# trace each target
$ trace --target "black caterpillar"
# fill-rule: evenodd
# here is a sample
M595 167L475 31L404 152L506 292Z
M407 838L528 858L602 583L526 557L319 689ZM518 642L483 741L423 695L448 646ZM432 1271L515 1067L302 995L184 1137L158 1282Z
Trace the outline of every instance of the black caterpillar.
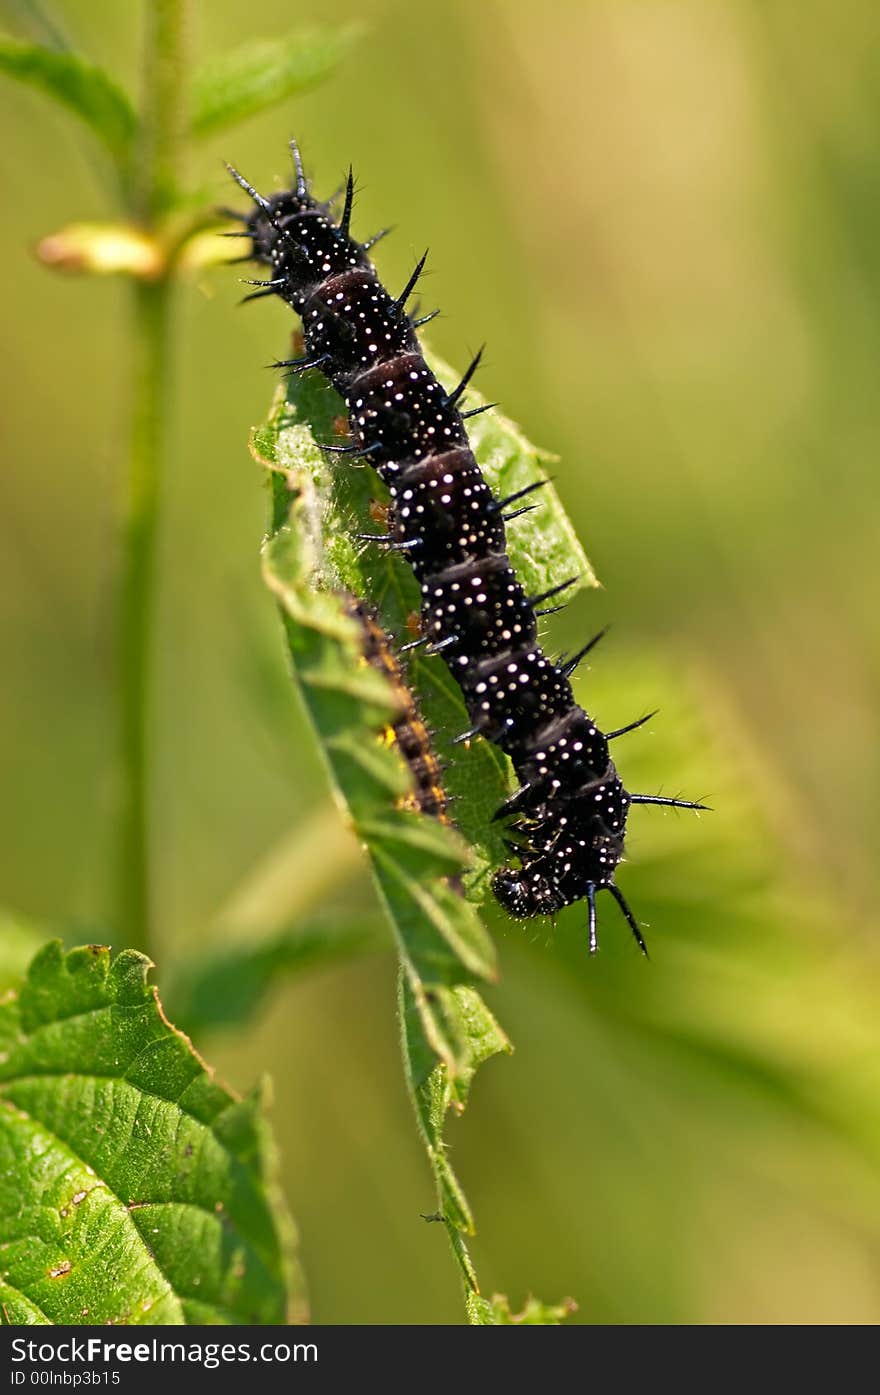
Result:
M406 556L422 589L422 640L430 653L441 654L463 693L472 726L459 740L483 735L509 755L521 784L495 815L509 818L510 847L520 864L497 871L492 886L497 899L515 918L552 914L584 897L588 901L590 951L597 949L595 893L606 888L614 896L644 954L642 931L613 878L623 855L627 814L632 803L703 809L699 803L626 792L610 757L608 741L643 724L647 716L605 736L575 702L569 678L596 639L564 663L554 663L537 644L537 617L559 607L538 609L573 583L566 582L541 595L526 596L506 554L505 522L535 506L519 502L546 482L541 479L505 499L496 500L471 451L459 403L480 360L477 355L455 391L446 392L425 363L415 330L433 316L412 319L405 308L425 263L421 258L400 295L393 298L383 287L367 255L382 233L360 245L349 234L355 185L349 171L341 217L311 195L294 142L295 187L265 199L231 166L230 173L257 205L245 222L253 257L272 269L253 297L279 295L303 320L305 354L277 365L295 371L318 368L347 402L353 444L326 449L367 458L390 490L389 534L374 539Z
M412 793L402 804L449 825L451 821L448 816L449 798L444 789L442 766L432 746L431 735L416 701L407 684L401 665L391 649L389 637L366 604L353 596L346 596L345 611L358 625L361 633L361 650L365 661L385 676L394 692L398 703L398 715L390 722L383 735L387 744L396 746L409 770L412 780Z

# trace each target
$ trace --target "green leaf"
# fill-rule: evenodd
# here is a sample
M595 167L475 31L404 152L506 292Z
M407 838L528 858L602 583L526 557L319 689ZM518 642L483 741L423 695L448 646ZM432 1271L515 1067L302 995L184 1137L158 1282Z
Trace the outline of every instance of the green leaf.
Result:
M105 275L122 274L149 281L156 279L163 272L165 253L159 240L134 224L118 222L73 223L42 239L36 249L37 256L43 264L57 270Z
M472 1325L559 1325L577 1309L577 1304L571 1299L566 1299L556 1305L547 1305L530 1295L520 1313L515 1314L511 1312L509 1300L504 1294L495 1294L490 1301L476 1294L470 1296L467 1303L469 1319Z
M24 974L29 963L42 944L51 937L45 929L21 916L6 910L0 910L0 993L15 986Z
M328 77L349 52L361 29L359 24L335 27L325 26L302 29L282 38L252 41L230 53L205 63L195 74L192 101L192 131L197 136L208 135L311 88Z
M351 923L321 920L297 924L256 940L243 940L212 952L205 950L178 970L171 982L168 997L175 1017L195 1037L209 1030L228 1030L252 1020L267 996L283 977L298 976L376 947L382 940L378 920L363 918Z
M395 712L395 695L386 678L363 661L359 628L346 613L340 593L314 589L312 563L318 540L310 529L321 521L314 484L308 470L297 474L299 492L293 501L290 519L268 541L264 550L264 576L281 607L294 670L338 797L371 858L373 873L410 975L426 987L418 998L428 1036L454 1075L464 1066L455 1041L444 1029L442 1006L446 989L475 977L490 979L495 975L494 950L474 908L440 879L458 874L466 864L467 850L452 829L401 806L410 788L409 774L397 751L387 746L381 736ZM313 444L308 451L321 460Z
M107 149L122 176L129 171L138 119L127 96L103 70L72 52L54 50L16 40L0 33L0 72L41 90L78 115Z
M123 951L112 962L109 950L93 945L64 954L59 942L50 942L35 957L20 992L9 992L0 1005L0 1177L0 1302L7 1322L74 1323L278 1323L284 1321L295 1272L288 1256L290 1228L274 1182L274 1157L259 1093L241 1101L216 1082L187 1039L169 1024L147 979L149 960L134 951Z
M437 1220L444 1223L463 1278L470 1321L503 1321L480 1295L465 1239L475 1229L469 1205L449 1160L444 1131L449 1111L463 1112L475 1071L489 1057L512 1047L476 989L477 982L495 977L494 950L475 912L449 880L465 867L464 848L448 827L398 807L408 776L398 754L376 738L393 711L394 692L384 677L363 664L356 628L343 610L342 591L371 601L391 635L404 635L410 613L418 610L418 588L404 562L377 549L366 550L354 534L376 530L369 509L384 490L372 471L333 468L317 443L333 439L344 404L317 375L309 373L278 392L268 423L253 435L253 452L268 470L272 489L270 535L264 550L264 577L281 606L293 667L340 800L369 851L376 883L396 936L401 968L399 1003L405 1071L437 1187ZM478 742L447 776L462 831L476 849L465 879L473 902L484 897L489 872L506 855L501 833L491 818L510 788L509 763L490 743ZM538 525L511 537L510 552L527 588L542 591L577 573L582 586L596 580L551 487L544 491ZM517 491L541 476L549 458L530 445L515 426L498 414L476 418L472 438L478 461L499 497ZM443 733L446 747L468 721L459 690L443 665L413 658L406 668L430 728ZM429 359L443 382L451 388L458 377L445 365ZM468 405L482 405L479 396L471 392Z

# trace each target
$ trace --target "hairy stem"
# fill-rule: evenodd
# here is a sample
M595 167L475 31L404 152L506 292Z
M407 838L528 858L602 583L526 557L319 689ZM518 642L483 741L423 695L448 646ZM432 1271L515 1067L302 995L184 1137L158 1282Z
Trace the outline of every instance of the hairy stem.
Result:
M165 282L137 284L133 291L133 392L128 487L123 537L123 563L119 643L123 789L119 832L120 876L118 922L127 946L149 952L151 937L148 753L154 570L160 467L163 452L168 385L169 331L171 287Z
M117 924L127 946L149 951L151 942L151 881L149 831L149 742L154 569L159 510L159 490L170 403L171 311L172 283L165 274L155 281L138 283L133 289L131 341L133 345L129 466L122 544L122 573L118 640L122 786L119 815L118 897ZM132 195L132 212L146 229L155 232L178 180L182 135L187 0L148 0L145 37L141 140Z

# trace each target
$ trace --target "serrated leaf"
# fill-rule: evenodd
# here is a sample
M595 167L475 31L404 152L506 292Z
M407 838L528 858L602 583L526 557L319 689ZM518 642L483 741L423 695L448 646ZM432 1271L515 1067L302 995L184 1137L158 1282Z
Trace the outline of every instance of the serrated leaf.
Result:
M106 948L90 946L64 954L59 942L50 942L37 955L19 992L8 993L0 1007L0 1296L7 1321L54 1323L276 1323L284 1321L293 1271L288 1255L289 1225L275 1188L273 1154L259 1094L240 1101L216 1082L187 1039L169 1024L147 979L149 960L130 950L112 959Z
M309 89L327 78L347 55L362 29L358 24L334 27L326 26L302 29L281 38L251 41L232 52L206 62L195 74L192 98L192 130L196 136L205 136Z
M107 149L122 176L129 170L138 121L134 110L125 93L104 70L76 54L18 41L7 35L0 34L0 73L39 89L78 115Z

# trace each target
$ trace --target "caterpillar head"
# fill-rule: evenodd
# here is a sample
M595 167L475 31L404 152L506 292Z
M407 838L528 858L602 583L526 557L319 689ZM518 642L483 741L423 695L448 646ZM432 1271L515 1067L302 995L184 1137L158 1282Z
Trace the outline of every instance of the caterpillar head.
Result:
M492 885L493 893L499 902L515 919L526 919L541 915L552 915L586 894L585 887L568 896L551 869L546 866L547 858L542 858L536 861L527 860L521 868L503 867L495 875Z

